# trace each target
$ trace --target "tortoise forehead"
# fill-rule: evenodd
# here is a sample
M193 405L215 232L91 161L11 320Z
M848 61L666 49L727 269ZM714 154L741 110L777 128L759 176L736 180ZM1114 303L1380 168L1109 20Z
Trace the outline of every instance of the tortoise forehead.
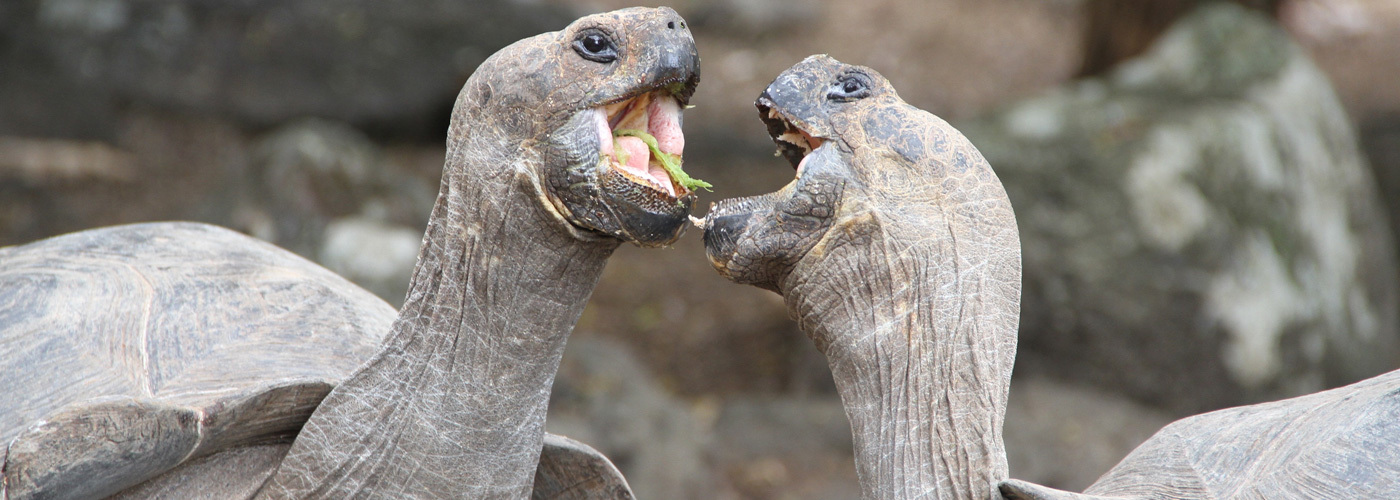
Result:
M469 79L463 90L466 99L482 111L471 118L474 124L505 122L509 129L511 120L524 120L528 117L542 117L556 126L568 119L572 112L618 100L639 92L644 85L659 80L692 78L678 97L683 104L687 102L698 80L698 56L693 39L683 19L671 8L634 8L585 16L559 31L545 33L518 41L498 51L481 64ZM615 44L619 58L610 64L585 60L574 50L574 40L583 32L601 32ZM684 73L681 69L690 69L693 75Z
M846 64L823 54L810 56L781 73L765 90L758 100L759 107L771 106L799 127L814 136L832 138L849 131L837 129L839 123L850 121L870 108L872 100L889 97L902 104L894 90L880 73L868 67ZM828 99L828 92L838 79L846 75L861 75L868 84L871 92L869 97L851 102L834 102Z
M582 17L576 20L563 30L564 33L574 32L580 29L596 27L611 31L618 31L613 34L624 35L626 30L639 29L651 29L650 22L654 20L678 16L673 9L664 6L659 8L631 7Z

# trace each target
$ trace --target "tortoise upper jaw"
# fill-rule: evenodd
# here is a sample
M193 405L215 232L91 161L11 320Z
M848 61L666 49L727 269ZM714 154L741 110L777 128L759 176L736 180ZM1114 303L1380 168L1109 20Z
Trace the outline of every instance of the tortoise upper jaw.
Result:
M812 131L810 125L786 112L782 108L775 106L766 94L755 101L760 114L760 118L765 124L771 140L778 145L778 153L786 159L795 170L800 170L803 159L825 143L827 139L824 135Z

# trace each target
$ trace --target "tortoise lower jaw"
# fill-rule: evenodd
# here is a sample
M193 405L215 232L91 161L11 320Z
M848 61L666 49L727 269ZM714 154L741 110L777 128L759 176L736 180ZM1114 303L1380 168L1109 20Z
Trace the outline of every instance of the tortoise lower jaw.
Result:
M669 200L657 197L654 190L632 182L610 168L589 175L589 180L577 184L571 189L552 192L550 197L552 205L568 224L591 233L600 234L643 247L659 247L671 244L684 234L696 197L692 194Z
M713 204L706 216L700 224L703 228L703 241L707 257L715 269L726 278L734 281L740 278L734 274L742 270L731 269L731 263L740 250L740 240L749 232L752 221L761 214L771 212L780 194L776 192L750 197L725 199Z
M707 216L704 222L705 229L703 235L703 241L707 258L716 270L727 279L734 280L729 268L729 264L736 253L739 238L748 226L753 214L740 214L717 216L713 215Z
M688 224L691 210L696 196L687 194L663 207L648 208L632 205L627 200L616 200L612 202L625 208L621 210L613 209L620 228L620 232L614 236L642 247L659 247L668 245L676 241L683 234Z

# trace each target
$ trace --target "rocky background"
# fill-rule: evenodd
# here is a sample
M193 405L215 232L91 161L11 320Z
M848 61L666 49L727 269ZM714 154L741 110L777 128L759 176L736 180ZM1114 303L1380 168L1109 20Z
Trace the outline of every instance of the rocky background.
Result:
M687 171L718 186L700 202L773 190L793 176L774 151L750 103L774 75L808 54L823 52L882 71L907 101L951 120L981 148L1008 187L1022 230L1026 274L1020 349L1005 432L1013 476L1064 488L1081 489L1164 423L1185 414L1319 390L1398 367L1400 352L1395 234L1400 178L1400 4L1389 0L1154 1L1066 0L870 0L859 2L776 0L679 0L673 5L692 25L703 59L702 84L687 118ZM483 58L513 40L561 27L580 14L629 5L627 1L275 1L15 0L0 3L0 246L112 223L172 219L200 220L233 227L307 255L397 303L401 300L441 167L447 115L459 86ZM824 361L789 321L776 294L730 285L709 269L696 233L665 250L621 249L612 260L568 347L551 406L550 428L591 443L615 459L642 498L854 498L856 493L849 432Z

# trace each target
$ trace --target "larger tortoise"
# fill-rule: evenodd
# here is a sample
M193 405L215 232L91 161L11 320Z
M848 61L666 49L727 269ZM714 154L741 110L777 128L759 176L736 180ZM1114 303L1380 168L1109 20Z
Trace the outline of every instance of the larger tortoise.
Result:
M633 8L581 18L562 30L522 40L490 56L467 81L454 108L440 194L431 215L404 306L399 313L326 271L274 248L207 225L163 224L108 228L0 251L0 419L7 445L2 486L7 499L125 496L179 498L523 498L630 498L630 491L607 460L580 443L546 436L543 426L547 401L565 342L612 251L623 242L659 247L678 238L694 199L687 179L672 165L682 151L681 112L698 83L698 55L685 22L673 10Z
M310 414L329 391L376 351L397 314L389 304L328 270L270 244L219 227L193 223L151 223L89 230L0 251L0 387L6 387L0 419L1 499L103 497L147 481L118 495L124 498L239 498L251 496L271 474ZM609 462L586 445L553 435L547 436L535 495L555 499L562 482L577 486L579 470L599 469L603 480L625 485Z

